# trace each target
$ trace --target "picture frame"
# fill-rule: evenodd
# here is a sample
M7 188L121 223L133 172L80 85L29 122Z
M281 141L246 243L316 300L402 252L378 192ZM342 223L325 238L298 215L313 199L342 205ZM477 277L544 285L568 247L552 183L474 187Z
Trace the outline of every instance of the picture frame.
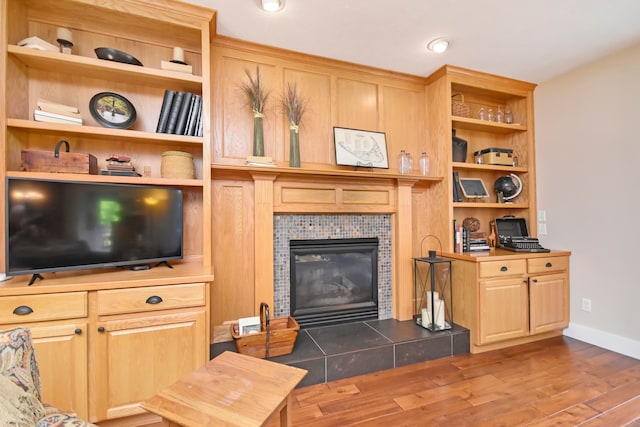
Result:
M481 178L459 178L460 187L465 198L482 198L489 197L489 194L485 185Z
M251 316L253 317L241 318L239 320L239 335L249 335L259 333L261 332L261 321L259 316Z
M334 127L334 142L336 161L336 165L360 167L389 169L389 164L385 132L370 131L350 128Z

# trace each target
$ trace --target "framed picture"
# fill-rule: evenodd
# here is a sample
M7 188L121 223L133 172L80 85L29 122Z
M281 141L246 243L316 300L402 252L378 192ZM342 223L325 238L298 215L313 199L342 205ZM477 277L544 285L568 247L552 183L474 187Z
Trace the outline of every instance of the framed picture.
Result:
M336 164L340 165L379 168L389 169L388 157L385 133L355 129L334 127L334 140L336 159Z
M489 194L481 178L459 178L460 185L462 192L466 198L480 198L489 197Z

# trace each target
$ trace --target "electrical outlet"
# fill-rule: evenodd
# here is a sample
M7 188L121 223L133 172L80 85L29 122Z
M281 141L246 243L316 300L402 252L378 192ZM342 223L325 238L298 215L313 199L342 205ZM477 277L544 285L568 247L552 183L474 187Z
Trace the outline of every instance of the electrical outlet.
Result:
M541 222L546 222L546 211L544 210L539 210L538 213L538 221Z
M586 312L591 312L591 305L592 303L591 299L586 298L582 298L582 302L581 309Z
M547 227L546 223L541 223L539 224L538 225L538 234L541 235L547 235Z

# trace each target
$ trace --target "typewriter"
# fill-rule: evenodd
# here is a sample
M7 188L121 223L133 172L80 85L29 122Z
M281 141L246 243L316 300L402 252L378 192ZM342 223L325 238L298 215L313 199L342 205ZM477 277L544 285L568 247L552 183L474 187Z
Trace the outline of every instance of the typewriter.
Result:
M537 238L528 236L528 229L526 219L522 218L506 217L496 219L496 230L498 247L508 250L518 252L550 252L550 250L541 246Z

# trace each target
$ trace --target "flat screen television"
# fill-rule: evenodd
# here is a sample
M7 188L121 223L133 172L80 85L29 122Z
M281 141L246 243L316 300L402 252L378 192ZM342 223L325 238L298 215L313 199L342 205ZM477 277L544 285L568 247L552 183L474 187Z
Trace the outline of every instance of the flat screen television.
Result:
M6 222L5 226L6 246L6 275L11 276L33 274L30 284L42 273L66 270L126 266L146 268L150 263L165 262L183 258L183 197L181 189L155 186L65 181L52 179L39 179L8 177L6 181Z

